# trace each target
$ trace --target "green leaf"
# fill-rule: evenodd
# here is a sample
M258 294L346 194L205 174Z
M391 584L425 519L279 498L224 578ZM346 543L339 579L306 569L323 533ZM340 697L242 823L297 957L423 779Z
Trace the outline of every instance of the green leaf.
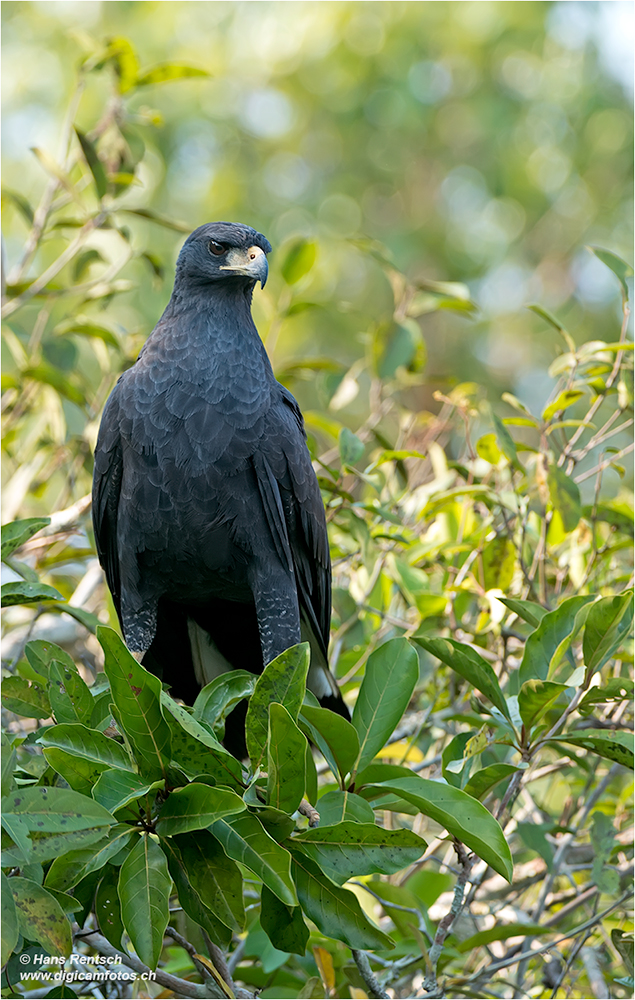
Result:
M303 919L300 906L289 907L284 904L263 884L261 895L261 906L260 923L272 944L278 949L291 954L304 955L310 933ZM323 990L319 995L323 996Z
M335 884L324 874L311 858L295 846L292 850L292 870L299 900L304 912L326 936L343 942L352 948L361 950L388 949L394 947L392 940L367 919L354 893Z
M588 676L590 676L606 664L627 638L633 624L633 594L631 590L615 596L602 598L590 607L586 620L583 641L583 654Z
M310 730L309 735L325 756L335 775L339 772L342 779L352 771L359 754L359 740L357 731L352 724L342 717L327 709L304 705L301 714L301 720L305 720Z
M304 795L305 787L305 763L307 740L284 707L274 702L269 705L269 736L267 746L267 803L272 806L287 813L293 813L298 807Z
M135 831L127 824L117 824L108 831L107 838L87 848L69 851L55 859L47 872L45 883L48 888L63 892L71 890L92 873L100 871L105 865L130 846L132 839L136 837Z
M508 719L510 718L508 707L493 669L476 651L469 646L454 640L415 635L412 639L438 659L445 663L487 697L492 704Z
M100 776L104 766L98 766L87 760L74 754L53 747L44 749L43 754L47 762L70 786L74 790L82 794L90 796L94 785Z
M592 729L590 730L574 730L571 734L567 733L553 739L553 743L563 743L584 748L604 758L619 763L632 770L634 762L634 754L633 747L634 737L632 733L628 733L616 731L600 731Z
M64 597L54 587L40 583L16 582L2 584L0 591L1 607L7 607L26 604L37 603L44 601L63 601Z
M510 775L516 772L518 768L510 764L500 762L483 768L471 775L465 786L464 791L475 798L480 800L493 788L502 780L509 778Z
M597 810L591 816L590 840L593 851L592 874L592 880L602 892L614 894L619 890L619 873L607 865L616 844L616 830L609 816Z
M189 234L192 229L191 224L171 219L151 210L141 208L137 209L127 208L121 208L117 210L125 213L132 214L177 232Z
M9 881L3 872L0 875L0 905L1 961L2 967L6 964L18 942L19 934L18 917Z
M180 64L166 63L162 63L152 69L138 76L135 83L136 87L142 87L180 79L200 77L208 77L211 75L205 70L190 66Z
M69 957L72 950L72 938L70 924L61 906L51 893L32 880L15 876L8 880L16 908L20 932L28 940L37 942L51 955Z
M112 61L118 80L118 90L121 95L133 89L137 82L138 68L138 61L136 53L128 39L121 37L116 37L108 40L108 46L100 65L107 61Z
M47 517L43 518L39 517L19 520L2 525L1 532L1 557L3 561L8 557L38 531L50 523L50 518Z
M161 844L168 861L169 870L174 883L179 902L187 916L206 931L212 941L220 947L226 949L232 941L232 931L230 926L225 925L212 909L205 905L199 893L199 887L194 872L190 873L184 861L178 845L179 838L162 839Z
M508 881L512 879L513 865L510 850L499 824L487 809L466 792L441 782L413 776L378 783L373 787L379 791L389 791L412 803L421 812L442 825L449 833L467 846Z
M595 706L626 700L632 701L635 690L634 682L630 678L614 677L608 680L606 686L592 687L579 703L578 710L581 715L589 715Z
M633 276L633 268L627 262L611 251L595 246L587 246L590 251L616 275L621 285L624 300L628 301L629 295L627 278Z
M72 670L61 662L55 660L51 662L49 696L52 711L57 723L89 723L94 705L94 700L88 687L79 674L76 668Z
M562 469L553 464L549 466L547 480L550 497L553 507L560 515L566 533L573 531L577 526L582 515L582 508L579 487Z
M202 774L208 774L216 779L218 784L228 785L238 790L243 789L241 764L219 743L215 736L205 728L182 706L178 704L166 693L161 692L161 704L165 711L171 734L173 758L177 765L192 777Z
M26 644L25 654L29 663L37 673L49 680L51 662L56 661L73 672L77 670L74 662L68 653L59 646L47 640L32 640Z
M258 676L242 670L231 670L221 675L202 688L194 703L193 710L194 718L206 724L217 731L220 739L224 737L224 720L232 709L242 700L252 695Z
M6 733L0 734L1 746L1 794L3 797L9 794L15 787L15 782L13 773L16 768L17 760L17 752L11 745Z
M512 540L502 535L498 535L484 546L480 562L482 570L482 583L484 590L497 589L504 591L508 589L513 579L516 562L516 550Z
M104 167L97 153L96 147L86 135L76 128L75 129L76 134L79 141L85 158L93 178L98 199L101 200L106 193L108 184Z
M395 324L390 331L390 335L378 363L378 372L380 379L392 379L401 368L411 372L421 372L425 366L427 352L426 347L419 324L414 319L406 318Z
M344 791L330 791L320 797L317 804L317 809L320 815L320 820L323 825L328 826L347 820L360 823L372 823L375 819L373 810L369 803L355 793Z
M104 936L115 948L120 949L124 930L118 888L120 874L119 869L111 865L107 865L96 889L94 904L94 910L99 929Z
M477 455L494 466L498 465L501 457L501 453L496 440L496 435L491 432L480 437L476 444Z
M196 782L192 782L186 786L170 792L159 813L155 831L162 837L204 829L223 817L244 811L246 807L244 801L230 789L218 788Z
M144 796L150 791L163 786L163 781L149 782L143 779L138 775L126 770L120 770L113 767L102 772L94 785L92 792L93 798L112 813L128 804Z
M51 716L51 708L46 690L41 686L22 677L14 676L9 676L2 683L0 690L0 696L4 708L10 711L27 718L46 719Z
M20 193L10 189L2 188L2 199L10 201L20 213L28 225L32 227L34 216L33 210L28 200Z
M89 798L74 791L56 787L33 786L22 788L12 792L2 800L2 823L15 841L17 832L23 841L29 834L58 833L67 834L79 831L95 831L116 823L114 817L100 805Z
M518 458L516 445L505 425L495 412L492 411L492 417L499 446L501 451L512 467L519 471L524 471L523 467Z
M501 597L497 599L520 618L535 628L537 628L545 614L547 614L547 610L536 602L524 600Z
M122 726L139 760L144 776L155 779L165 776L166 763L170 760L170 730L161 710L161 681L137 662L114 630L100 625L97 631L97 637L104 651L105 657L104 671L110 682L114 702L121 715Z
M613 944L619 953L623 960L629 975L632 978L634 974L634 963L635 959L634 950L634 944L631 933L615 928L611 930L611 939Z
M343 465L353 466L362 457L365 447L363 442L351 431L346 427L342 427L339 434L339 450L341 461Z
M365 674L353 712L352 723L359 735L360 751L356 766L358 770L366 766L384 745L400 720L410 700L419 676L419 664L416 652L406 639L401 637L392 639L373 651L367 662Z
M227 856L220 844L208 831L199 831L195 834L183 834L174 838L190 882L196 889L204 905L208 908L226 925L240 931L244 930L245 918L243 899L243 879L238 865Z
M558 664L563 651L567 648L576 629L576 619L579 612L584 606L594 599L593 595L579 595L566 600L555 610L545 614L537 628L528 637L518 675L520 685L531 679L546 680Z
M211 827L211 832L220 842L226 854L231 858L246 867L262 880L277 897L288 906L297 906L297 900L290 872L290 854L269 836L255 815L246 812L241 814L216 821Z
M78 723L66 723L46 728L36 741L44 747L56 747L87 760L101 768L111 767L133 772L135 767L126 749L116 740Z
M254 769L262 759L267 745L269 720L269 704L276 701L287 709L293 720L297 721L306 688L306 679L309 667L310 653L308 643L300 643L286 650L267 665L258 679L249 703L245 724L247 748Z
M546 407L542 414L542 420L549 421L557 413L562 411L573 405L584 396L584 392L580 390L575 390L567 389L560 393L554 401Z
M568 332L559 320L550 312L542 306L535 304L531 304L526 307L542 318L559 332L564 333Z
M157 966L163 945L163 938L169 919L169 898L172 884L165 855L158 843L147 833L140 837L121 867L118 883L118 888L123 924L141 961L154 970Z
M293 241L286 251L280 269L285 282L289 285L295 284L313 268L317 254L317 245L315 241L299 237Z
M426 842L410 830L386 830L373 824L367 824L349 821L302 831L293 836L291 843L301 845L303 853L312 858L333 881L342 884L354 876L374 873L393 874L418 861L426 848Z
M536 725L543 716L557 700L563 692L567 690L567 685L538 679L530 679L522 684L518 697L519 712L527 731Z
M111 329L92 320L86 317L78 316L68 318L56 326L53 332L60 335L65 335L69 334L101 340L112 347L121 352L121 345L115 334Z

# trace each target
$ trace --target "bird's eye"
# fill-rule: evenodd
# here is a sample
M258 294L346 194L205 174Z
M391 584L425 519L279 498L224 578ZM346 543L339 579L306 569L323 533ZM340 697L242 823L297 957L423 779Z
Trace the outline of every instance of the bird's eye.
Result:
M213 255L218 256L223 255L226 251L226 246L220 243L211 240L208 245L209 250Z

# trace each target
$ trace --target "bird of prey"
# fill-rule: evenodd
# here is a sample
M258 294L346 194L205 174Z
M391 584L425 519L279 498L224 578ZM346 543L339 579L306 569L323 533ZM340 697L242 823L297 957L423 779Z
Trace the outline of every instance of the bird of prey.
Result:
M287 648L306 638L312 649L308 686L324 706L349 717L327 662L330 615L330 559L323 503L306 444L302 414L292 394L277 382L250 313L255 283L266 284L270 244L262 234L242 224L218 222L201 226L187 238L179 255L172 297L134 365L119 378L104 408L95 454L92 511L97 550L128 646L146 667L170 685L172 694L191 704L200 687L231 668L256 672ZM243 721L228 717L225 744L240 756L244 749Z

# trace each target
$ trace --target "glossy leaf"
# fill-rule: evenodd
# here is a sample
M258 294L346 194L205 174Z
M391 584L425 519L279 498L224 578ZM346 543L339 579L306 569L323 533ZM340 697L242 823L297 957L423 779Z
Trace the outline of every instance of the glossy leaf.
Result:
M246 671L240 670L232 670L221 675L202 688L194 703L193 710L194 718L204 723L215 729L226 717L229 712L244 698L251 696L257 680L257 676ZM224 734L224 725L222 731L219 738Z
M0 690L0 697L4 708L10 711L27 718L46 719L51 716L51 708L47 692L43 686L34 682L29 682L26 678L15 676L9 676L2 683Z
M556 399L546 407L542 414L542 419L547 422L554 417L556 413L563 411L576 403L585 395L583 391L579 390L567 389L560 393Z
M21 877L12 877L9 881L10 889L13 896L21 934L28 940L38 942L50 955L61 955L68 958L72 950L72 938L70 924L62 908L53 895L35 881Z
M117 810L147 794L150 790L162 787L163 781L149 782L138 775L126 770L120 770L113 767L102 772L94 785L92 792L93 798L107 809L113 813Z
M290 872L290 854L268 835L255 815L246 812L217 821L211 825L211 832L221 844L226 854L231 858L246 867L262 880L285 905L294 906L298 904Z
M475 798L480 800L493 788L501 781L507 779L519 769L511 764L502 763L491 764L471 775L464 788L464 791Z
M76 723L64 723L45 729L36 742L45 747L56 747L69 753L81 757L102 768L111 767L133 772L135 768L126 749L118 741L84 725Z
M64 601L63 595L54 587L41 583L29 583L25 581L2 584L0 589L1 603L3 607L51 601Z
M45 886L65 893L73 888L92 873L100 870L129 846L136 835L134 830L126 824L118 824L109 830L108 837L88 848L66 852L54 860L46 875Z
M50 672L50 678L49 697L52 711L57 723L89 723L93 711L94 703L90 690L76 669L71 670L61 662L55 660L51 663Z
M326 874L338 884L342 884L354 876L378 873L387 875L396 873L419 859L426 849L426 842L410 830L385 830L373 824L366 824L348 821L306 830L293 836L292 843L301 845L303 853L312 858Z
M337 885L322 872L316 863L296 846L292 850L292 869L299 900L304 912L326 936L343 942L352 948L365 950L376 949L384 950L394 947L392 940L367 919L354 893Z
M375 787L378 791L385 790L397 795L412 803L421 812L438 822L453 836L466 845L507 880L511 881L513 866L510 850L499 824L487 809L464 791L441 782L424 779L418 776L407 778L395 779L378 783Z
M54 747L43 749L44 757L50 766L69 784L72 789L85 795L90 796L94 785L106 765L96 765L84 758Z
M581 609L593 599L593 595L579 595L566 600L556 609L544 615L538 627L528 637L519 671L519 681L521 685L528 680L535 679L546 680L555 668L576 627L576 618Z
M245 921L242 876L237 864L227 856L218 840L207 831L199 831L194 834L182 834L174 838L190 882L195 888L205 906L212 910L224 924L239 931L243 930Z
M9 881L5 874L0 872L0 909L1 961L2 967L6 964L18 942L19 933L18 917Z
M301 643L286 650L267 665L258 679L250 701L246 719L246 739L248 752L254 768L264 756L268 737L269 719L269 703L276 702L283 705L296 722L303 701L310 658L309 643Z
M165 855L161 848L151 836L145 834L140 837L121 867L118 883L118 888L123 924L141 961L154 970L157 966L163 944L163 936L169 920L169 897L172 884Z
M334 774L339 773L343 779L352 770L359 755L359 738L355 727L345 719L333 712L327 709L304 705L301 714L301 719L306 721L309 725L311 738L322 752L329 755L325 758L334 769Z
M143 775L153 779L164 776L166 764L170 758L170 731L161 711L161 682L136 661L114 630L101 626L97 631L97 637L104 651L105 657L104 670L110 682L113 699L121 715L122 726L139 760Z
M200 783L192 782L184 787L170 792L159 813L155 831L161 836L169 836L194 830L202 830L223 817L242 812L245 808L245 804L241 798L229 789L212 787Z
M633 747L634 739L633 734L617 731L575 730L570 734L562 735L552 741L584 748L604 758L619 763L632 770L634 762L634 752Z
M284 707L276 703L271 703L269 707L269 736L267 746L267 803L287 813L293 813L298 807L304 795L305 787L305 763L307 740Z
M610 597L602 598L590 607L586 620L583 641L583 649L584 661L589 675L600 669L619 649L628 636L633 622L633 591L626 591L625 593Z
M212 941L220 947L227 948L232 940L232 931L230 926L225 925L212 909L205 905L198 890L198 885L186 866L178 845L178 837L162 840L161 844L167 859L170 874L173 880L179 902L185 913L209 935Z
M278 949L291 954L304 955L310 934L302 916L302 912L300 906L290 907L285 905L263 884L261 896L261 904L260 923L273 945Z
M375 817L372 808L367 801L354 793L346 791L330 791L320 797L317 804L317 809L320 815L321 825L328 826L347 820L360 823L374 823Z
M518 697L518 707L524 725L528 729L536 725L543 716L567 688L565 684L556 683L537 679L530 679L522 684Z
M508 719L510 718L508 707L493 669L472 647L454 640L415 635L412 639L431 654L449 666L475 688L483 693L496 708Z
M342 427L339 436L339 448L340 458L343 465L353 466L363 455L365 448L364 443L351 431L346 427Z
M39 834L44 833L69 833L77 831L94 830L114 825L115 819L108 811L88 797L71 790L56 787L38 786L30 786L12 792L2 800L3 825L8 823L14 830L16 823L22 830ZM12 836L11 830L6 826Z
M400 720L410 700L419 676L419 664L416 652L405 638L396 638L390 640L372 653L367 662L365 674L352 715L352 723L359 735L360 751L356 766L358 770L367 765L383 746Z
M38 531L50 523L50 518L46 517L38 517L18 520L2 525L1 530L1 557L3 561L8 557Z
M548 610L536 602L525 600L501 597L497 599L520 618L536 629Z
M185 769L192 777L200 773L209 773L218 779L218 783L238 788L242 788L242 771L240 763L225 749L211 732L193 717L183 706L178 704L167 693L161 692L161 701L171 734L173 755L177 764Z
M100 932L115 948L120 949L124 930L118 888L120 873L118 869L111 865L107 865L96 889L94 904L94 910Z

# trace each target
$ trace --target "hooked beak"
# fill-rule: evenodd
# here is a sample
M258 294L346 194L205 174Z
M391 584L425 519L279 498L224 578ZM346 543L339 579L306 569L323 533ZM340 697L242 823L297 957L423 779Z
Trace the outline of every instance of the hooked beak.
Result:
M266 256L263 250L257 246L253 246L244 251L236 248L230 249L226 256L227 264L219 268L223 270L249 277L261 283L261 287L264 288L268 275L268 265Z

